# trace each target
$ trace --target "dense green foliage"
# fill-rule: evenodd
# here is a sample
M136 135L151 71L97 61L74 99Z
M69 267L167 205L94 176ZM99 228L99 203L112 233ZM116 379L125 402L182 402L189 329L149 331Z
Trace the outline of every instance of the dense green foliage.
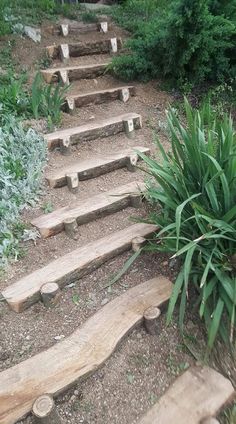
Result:
M40 183L43 166L46 160L46 144L43 138L31 129L25 131L15 118L8 117L3 125L0 129L0 267L4 266L7 262L9 258L16 258L19 254L19 240L22 235L23 228L19 223L19 212L26 206L33 203L40 188Z
M159 229L154 240L148 245L148 250L168 252L180 260L180 270L174 286L172 296L169 304L168 319L170 321L178 298L180 298L180 325L182 329L186 305L193 302L192 296L194 286L198 297L197 301L200 317L204 318L208 332L208 344L211 349L218 331L224 339L235 340L236 310L236 175L236 136L230 116L226 116L222 119L217 118L209 103L204 105L201 111L193 110L186 100L185 106L186 114L186 125L181 124L174 110L170 110L167 115L169 132L172 150L167 155L158 141L158 145L163 159L161 164L155 160L140 154L146 163L148 174L152 176L147 188L147 198L152 208L152 212L149 218L149 222L156 224Z
M43 117L47 118L49 129L52 129L53 125L59 125L61 118L61 112L64 101L65 93L68 87L62 87L60 83L55 86L51 85L48 85L44 83L40 73L36 74L31 90L26 86L27 77L24 73L19 77L9 71L9 73L0 77L0 109L1 113L0 118L0 125L5 119L6 115L12 115L24 118L29 118L33 117L36 119Z
M13 32L17 32L17 24L21 24L36 25L41 24L43 20L48 19L55 20L56 16L60 14L71 19L77 19L77 12L79 9L79 5L72 5L66 4L62 5L55 0L0 0L0 36Z
M174 0L165 8L158 8L153 0L146 1L147 15L143 13L142 22L140 26L140 16L137 8L132 8L132 3L141 5L142 1L134 0L129 0L123 8L118 9L117 19L119 23L130 29L135 34L127 44L131 52L113 60L113 71L123 79L140 78L164 77L172 82L175 86L196 85L205 81L216 82L221 82L236 76L235 48L236 28L234 17L235 1L233 5L226 2L224 7L211 0ZM130 4L130 15L125 16L118 10L126 10ZM230 18L227 12L230 6L231 12ZM129 24L133 20L134 24ZM146 9L141 7L144 12Z

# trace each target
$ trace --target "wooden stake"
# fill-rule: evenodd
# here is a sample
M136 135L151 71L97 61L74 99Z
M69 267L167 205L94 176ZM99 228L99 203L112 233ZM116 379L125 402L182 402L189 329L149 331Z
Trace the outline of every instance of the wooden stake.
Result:
M128 88L122 88L119 93L119 98L122 102L126 103L128 101L130 97L130 93Z
M65 70L60 70L59 73L59 78L63 85L69 85L69 83L68 72Z
M138 160L138 155L135 153L131 154L128 158L127 163L127 169L131 172L135 172L136 170L136 168Z
M68 237L73 238L74 238L76 232L78 227L77 224L76 219L74 218L69 218L63 221L64 227L64 229Z
M61 59L63 62L64 63L68 63L70 57L69 54L69 48L68 44L61 44L59 47L59 55Z
M139 236L135 237L132 241L132 250L135 252L139 251L146 243L146 239L144 237Z
M73 193L77 193L78 191L79 182L78 173L71 173L66 175L68 189Z
M72 98L67 98L66 101L67 105L67 109L68 113L72 114L73 115L75 111L76 107L75 104L75 100Z
M126 119L128 120L123 120L123 122L124 130L128 138L133 138L134 136L134 124L133 119Z
M144 313L144 324L146 329L149 334L153 335L157 334L158 324L158 319L161 314L161 312L159 308L155 307L149 307Z
M60 150L61 154L65 155L69 155L71 151L70 150L70 137L67 137L63 138L60 142Z
M60 27L61 33L64 37L68 36L69 32L69 25L67 24L61 24Z
M118 49L117 40L117 38L111 38L110 43L111 41L111 53L117 53Z
M56 305L59 299L60 295L60 290L58 285L59 284L51 282L53 283L47 283L42 286L40 290L41 297L45 307L48 308Z
M138 209L142 207L142 198L141 193L139 194L131 195L130 201L131 207L137 208Z
M102 22L99 24L100 30L100 32L107 33L108 31L108 22Z
M45 394L37 398L33 405L32 412L35 418L35 423L40 424L63 424L63 422L56 409L52 396Z

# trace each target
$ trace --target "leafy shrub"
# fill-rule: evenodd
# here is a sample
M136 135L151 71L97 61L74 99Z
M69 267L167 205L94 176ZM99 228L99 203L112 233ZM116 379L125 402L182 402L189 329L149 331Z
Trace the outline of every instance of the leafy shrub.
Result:
M48 123L50 127L54 124L59 124L61 119L61 111L65 96L65 92L68 90L68 86L62 87L60 83L55 86L51 85L46 85L43 81L43 79L40 73L37 73L33 82L32 87L32 91L31 100L32 110L34 118L38 119L41 115L48 119Z
M235 62L235 44L236 28L235 23L221 13L220 15L215 15L209 10L208 3L204 0L176 0L170 4L169 10L157 17L154 13L149 21L138 26L135 30L135 37L129 41L127 45L131 50L131 54L124 59L120 57L114 59L113 66L114 72L122 77L131 75L142 78L150 78L158 76L169 78L174 85L184 86L187 82L196 85L206 80L220 83L230 77L234 77L236 73Z
M218 332L226 340L235 340L236 310L236 137L230 116L226 116L222 119L217 118L209 103L204 105L200 111L192 109L186 100L185 105L187 125L182 125L174 110L169 111L167 117L172 151L167 154L158 141L158 145L163 159L162 165L140 153L147 166L147 171L153 178L147 186L147 197L152 207L152 212L149 218L149 222L156 224L159 229L154 240L150 244L148 249L152 251L165 251L180 259L180 270L175 283L169 304L168 315L168 322L170 322L178 298L180 298L180 307L179 318L181 329L183 329L183 321L187 304L192 302L193 286L196 291L200 317L204 318L208 332L208 346L212 347Z
M95 12L91 11L88 10L88 11L83 12L81 15L82 21L85 23L94 23L98 22L98 18Z
M26 79L24 74L20 78L15 77L12 73L10 73L0 77L0 105L1 115L11 114L24 116L28 114L30 110L30 106L29 97L27 92L24 86Z
M40 189L40 185L42 170L46 160L46 144L43 138L32 129L24 130L21 124L18 123L15 118L9 117L4 126L0 128L0 267L6 265L9 258L16 258L19 254L19 238L21 237L23 226L19 225L19 215L21 210L28 205L33 204Z

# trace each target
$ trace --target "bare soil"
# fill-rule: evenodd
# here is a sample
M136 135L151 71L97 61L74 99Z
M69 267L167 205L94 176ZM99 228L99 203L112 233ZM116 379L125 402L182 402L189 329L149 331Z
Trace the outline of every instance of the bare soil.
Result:
M67 424L82 423L113 424L136 423L143 413L152 406L180 372L193 363L193 357L184 349L176 323L166 328L164 314L160 319L159 333L155 336L148 335L141 327L132 332L120 345L116 351L101 369L56 400L59 412ZM64 289L60 303L53 309L47 311L40 302L19 315L9 310L5 303L0 302L0 369L4 370L55 344L58 337L62 339L70 334L81 324L104 304L131 287L157 275L162 274L174 281L177 270L176 266L170 267L169 258L165 255L144 255L138 259L121 280L109 290L103 288L122 267L131 254L125 253L105 264L73 285ZM79 109L74 116L63 114L61 128L76 126L90 120L113 116L126 112L134 112L142 114L144 126L142 130L136 131L134 139L127 139L124 134L82 143L75 147L70 157L61 156L58 151L50 152L46 171L58 168L75 160L88 158L93 155L111 152L136 145L150 147L152 153L156 155L153 140L153 129L157 132L165 149L170 148L163 129L165 122L165 109L172 100L170 96L159 88L157 81L146 83L135 83L138 95L125 104L119 101ZM145 208L139 211L128 208L115 214L79 227L77 240L70 240L63 233L45 240L39 239L35 242L26 242L22 247L25 254L17 261L11 265L1 280L0 288L2 289L21 277L78 247L130 225L130 216L147 216ZM36 207L24 211L22 218L26 225L30 227L30 220L43 213L43 209L49 205L54 209L67 205L77 198L83 199L128 182L136 181L145 177L141 170L131 174L124 168L91 180L81 182L78 194L73 196L66 187L50 190L43 181L42 188L43 192ZM38 45L27 39L18 40L14 52L19 67L24 66L33 76L46 45L63 43L62 38L43 32L42 44ZM73 83L70 89L71 93L83 92L123 85L122 81L115 80L112 76L108 75L92 80L84 80ZM71 37L67 41L85 40L90 41L115 36L127 37L127 33L116 28L105 36L99 33L89 33ZM73 63L96 63L104 60L103 54L74 59ZM191 322L191 332L196 338L200 337L198 326ZM32 121L32 125L46 132L45 121L36 122ZM30 416L19 423L30 424L34 421Z

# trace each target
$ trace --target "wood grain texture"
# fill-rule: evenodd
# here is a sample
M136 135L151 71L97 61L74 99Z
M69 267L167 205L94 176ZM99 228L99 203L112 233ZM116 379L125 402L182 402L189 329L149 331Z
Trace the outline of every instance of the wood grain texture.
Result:
M73 44L69 44L69 48L70 56L73 57L77 57L81 56L86 55L100 54L109 53L111 49L111 38L107 38L109 39L90 42L81 42ZM121 38L117 38L117 44L118 50L122 48L122 43Z
M150 149L142 146L134 146L133 148L125 149L120 150L119 152L95 156L85 160L81 160L77 161L72 164L65 167L62 166L58 169L46 175L46 179L50 187L53 188L65 186L67 183L66 175L77 173L80 181L90 179L118 169L126 166L128 162L130 155L135 151L139 151L148 155L150 154Z
M68 73L68 77L70 82L75 80L82 79L88 79L97 77L103 74L105 71L110 62L108 61L106 62L97 64L87 65L69 66L57 68L51 68L44 70L40 71L44 79L47 83L51 83L58 82L59 80L59 74L62 70Z
M106 305L91 317L68 338L49 349L7 370L0 373L0 424L13 424L30 411L35 400L41 395L45 393L57 395L65 390L77 381L95 371L113 352L118 344L127 333L142 321L144 311L151 306L160 306L168 300L171 294L172 284L168 279L160 276L137 286L129 290Z
M198 424L206 417L216 415L223 405L235 396L235 391L230 381L211 368L197 366L189 369L176 379L172 386L168 389L160 399L139 422L139 424L168 424L172 423L177 424Z
M52 236L59 233L64 230L64 221L73 218L77 221L77 225L81 225L123 209L131 205L131 198L132 194L139 194L140 192L145 190L145 185L142 181L132 182L118 187L118 188L104 192L86 199L78 200L64 207L57 209L50 213L41 215L30 222L39 230L42 237L45 238Z
M130 96L134 96L136 95L136 91L134 86L127 86L123 87L117 87L109 89L93 91L92 92L88 92L81 94L77 94L68 96L69 99L73 99L74 103L77 108L90 105L93 104L99 104L112 101L119 100L120 98L120 94L122 91L122 89L127 89L129 90L129 94Z
M83 246L51 262L46 266L41 268L22 278L2 291L2 295L6 300L10 307L16 312L20 312L36 302L40 300L40 290L43 284L51 282L57 283L61 289L68 283L76 281L93 270L97 268L110 259L130 249L134 238L139 235L144 237L148 237L156 231L157 227L149 224L136 224L128 227L123 230L119 231Z
M64 139L70 138L72 145L77 144L81 141L94 140L99 137L107 137L124 131L124 126L123 122L125 119L129 119L133 121L135 129L139 129L142 127L142 123L141 116L135 113L127 113L106 119L97 121L90 122L86 124L75 127L57 131L45 135L44 137L47 143L49 150L59 146L60 142Z

